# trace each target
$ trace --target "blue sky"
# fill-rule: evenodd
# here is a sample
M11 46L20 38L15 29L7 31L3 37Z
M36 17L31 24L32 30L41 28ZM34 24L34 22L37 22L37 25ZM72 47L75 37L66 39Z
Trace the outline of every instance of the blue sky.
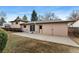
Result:
M1 11L5 12L7 16L6 17L6 21L12 21L13 20L18 16L22 17L25 13L28 18L28 20L30 20L31 14L33 10L37 10L36 11L38 15L43 15L48 12L54 12L58 17L62 19L66 19L70 14L73 10L79 10L79 6L0 6L0 11Z

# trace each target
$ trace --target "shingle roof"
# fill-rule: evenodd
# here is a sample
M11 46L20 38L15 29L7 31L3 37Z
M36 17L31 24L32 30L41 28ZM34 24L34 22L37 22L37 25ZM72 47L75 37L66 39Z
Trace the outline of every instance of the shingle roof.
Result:
M69 20L63 20L65 21L61 20L57 21L49 20L47 21L32 21L25 23L28 24L41 24L52 23L64 23L75 22L75 20L71 20L67 21ZM25 24L24 22L23 24Z
M18 21L16 22L22 21L23 22L27 22L29 21L19 20L15 20L13 21L9 21L11 22L15 22Z

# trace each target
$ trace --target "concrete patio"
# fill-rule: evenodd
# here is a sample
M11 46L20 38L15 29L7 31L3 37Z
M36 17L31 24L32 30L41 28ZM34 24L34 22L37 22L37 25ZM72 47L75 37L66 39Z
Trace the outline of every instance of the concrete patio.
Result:
M79 47L79 45L73 41L73 40L68 37L64 37L52 36L45 35L37 34L33 34L20 32L18 33L14 33L12 34L22 36L32 38L39 40L47 41L57 43L63 44L76 47Z

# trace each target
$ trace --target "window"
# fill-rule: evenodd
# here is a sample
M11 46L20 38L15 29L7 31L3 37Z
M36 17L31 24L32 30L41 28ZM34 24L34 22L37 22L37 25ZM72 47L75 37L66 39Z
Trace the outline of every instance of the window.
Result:
M39 29L42 29L42 26L39 26Z
M18 24L18 22L15 23Z
M24 25L24 28L26 28L26 25Z

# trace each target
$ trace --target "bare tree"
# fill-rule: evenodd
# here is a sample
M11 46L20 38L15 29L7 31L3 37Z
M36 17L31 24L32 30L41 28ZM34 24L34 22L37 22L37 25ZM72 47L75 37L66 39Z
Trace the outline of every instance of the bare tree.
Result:
M78 20L79 18L79 10L73 10L69 17L68 16L68 20Z
M46 13L44 18L46 19L44 20L50 20L51 14L49 11L48 13Z
M38 21L40 21L44 20L44 16L40 15L38 17Z
M55 21L62 20L56 16L55 13L49 12L47 14L46 12L44 19L47 20L53 20Z
M0 17L6 18L4 17L6 17L6 13L2 11L0 13Z

